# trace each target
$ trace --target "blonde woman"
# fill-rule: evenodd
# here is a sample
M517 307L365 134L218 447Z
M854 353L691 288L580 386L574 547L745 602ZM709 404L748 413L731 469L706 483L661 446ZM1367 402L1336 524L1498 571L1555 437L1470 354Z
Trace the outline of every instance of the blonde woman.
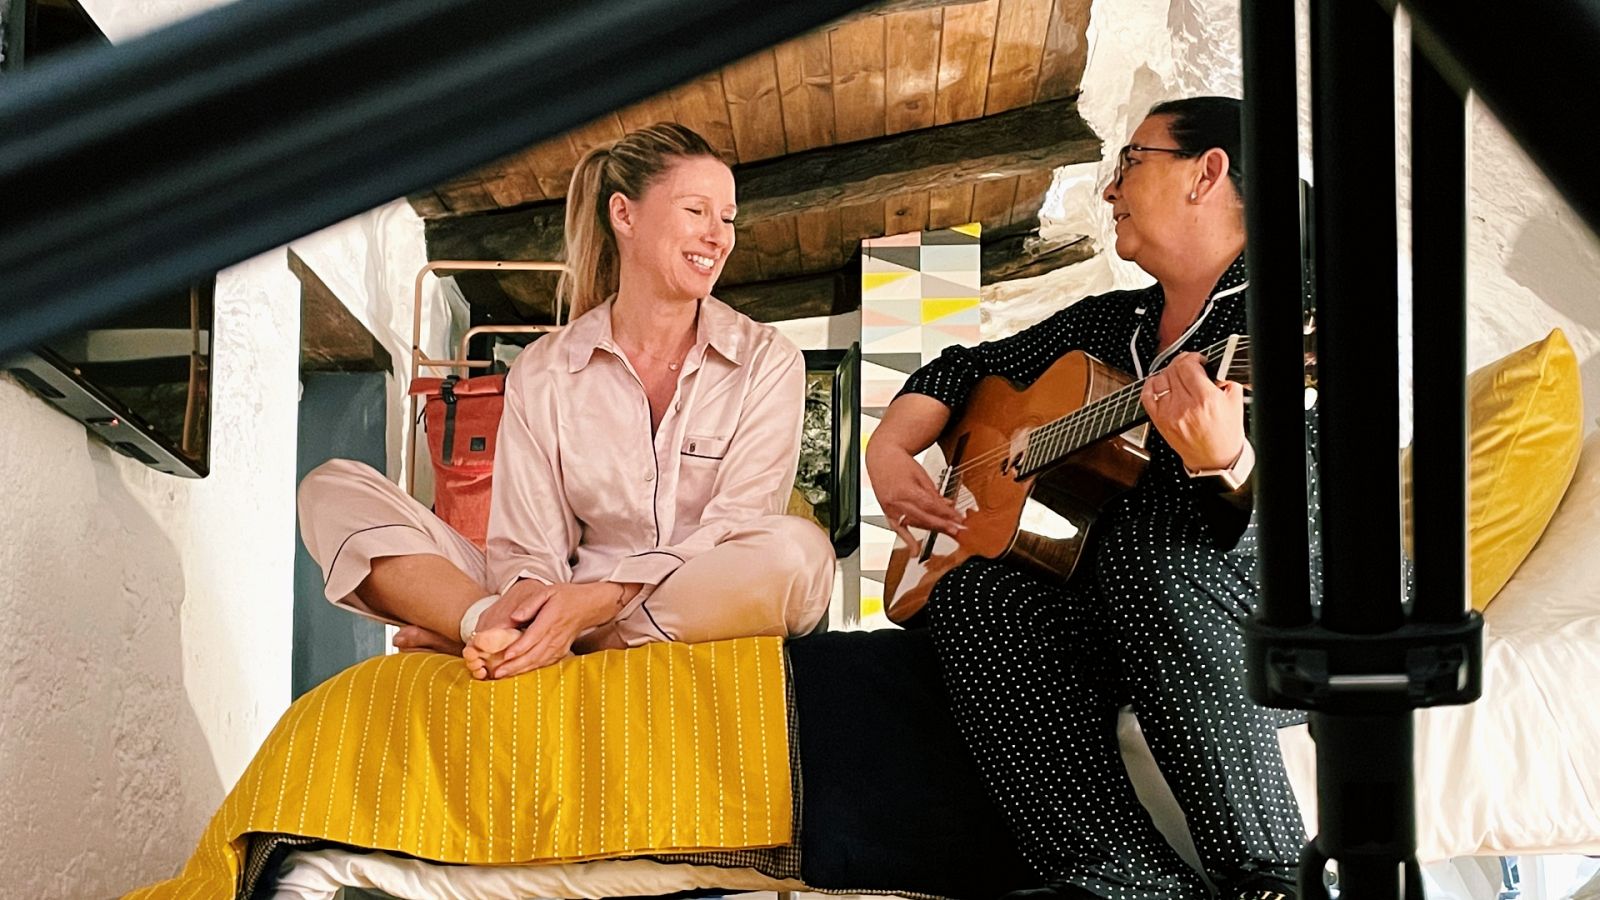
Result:
M731 171L699 134L670 122L642 129L583 157L571 178L566 224L568 274L559 289L572 310L571 325L525 349L508 374L485 554L370 467L334 459L308 474L299 490L300 533L323 569L328 600L362 614L400 625L396 646L463 654L475 678L501 678L545 666L571 654L665 640L704 641L743 636L804 634L816 627L831 597L835 557L826 537L812 522L782 514L796 472L804 401L804 358L790 341L716 300L710 293L734 244L735 186Z

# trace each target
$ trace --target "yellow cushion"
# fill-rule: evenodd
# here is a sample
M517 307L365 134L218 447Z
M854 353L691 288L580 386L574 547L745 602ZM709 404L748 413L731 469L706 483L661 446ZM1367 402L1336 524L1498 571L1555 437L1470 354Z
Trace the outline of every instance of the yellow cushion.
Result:
M212 819L193 857L178 877L132 893L134 899L233 896L251 832L301 835L448 863L505 865L780 846L792 840L787 685L781 637L758 637L700 644L660 643L581 656L523 675L497 681L474 681L460 658L428 652L375 657L338 674L292 704Z
M1543 533L1574 475L1582 444L1582 407L1578 362L1563 333L1557 328L1541 341L1518 350L1470 374L1468 384L1470 471L1469 534L1472 606L1481 612L1507 583ZM1409 526L1409 451L1406 455L1406 518Z

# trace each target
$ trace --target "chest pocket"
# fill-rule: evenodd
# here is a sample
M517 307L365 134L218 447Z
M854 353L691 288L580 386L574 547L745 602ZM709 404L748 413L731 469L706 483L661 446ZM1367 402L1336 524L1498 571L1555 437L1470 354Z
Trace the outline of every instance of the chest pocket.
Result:
M681 453L687 463L696 460L707 461L720 461L725 455L729 441L727 438L702 435L690 435L685 437L682 444Z

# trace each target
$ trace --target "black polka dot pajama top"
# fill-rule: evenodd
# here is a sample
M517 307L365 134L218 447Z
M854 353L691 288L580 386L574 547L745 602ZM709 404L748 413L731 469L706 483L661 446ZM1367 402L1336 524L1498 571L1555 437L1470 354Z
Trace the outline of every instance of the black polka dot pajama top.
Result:
M1305 836L1277 743L1276 728L1296 714L1258 707L1244 693L1242 624L1260 598L1254 521L1219 497L1210 479L1190 479L1178 455L1151 429L1151 463L1136 488L1109 504L1099 520L1090 576L1068 588L1010 563L974 559L944 577L934 590L927 615L957 721L989 791L1008 819L1022 852L1043 877L1110 898L1192 898L1208 896L1201 879L1165 841L1138 800L1122 762L1114 726L1119 707L1131 703L1156 760L1183 808L1201 860L1214 882L1224 889L1252 876L1292 876ZM1149 373L1183 350L1202 350L1233 333L1246 333L1246 272L1242 256L1224 273L1196 322L1173 347L1157 356L1157 335L1164 299L1160 286L1088 297L1013 337L969 347L952 347L910 377L902 392L929 395L958 411L980 377L1000 374L1027 385L1065 353L1080 349L1123 371ZM1315 451L1314 421L1308 421L1308 449Z

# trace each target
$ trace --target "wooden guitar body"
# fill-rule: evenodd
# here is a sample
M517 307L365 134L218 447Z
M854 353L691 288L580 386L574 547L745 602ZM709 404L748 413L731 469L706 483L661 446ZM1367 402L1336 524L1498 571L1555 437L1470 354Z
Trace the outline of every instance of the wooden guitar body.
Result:
M892 621L905 622L924 608L939 577L972 557L1012 560L1030 567L1046 577L1067 582L1084 562L1093 521L1105 503L1135 485L1149 460L1144 444L1148 423L1098 439L1034 474L1018 475L1031 432L1132 383L1133 379L1083 352L1073 352L1061 358L1027 389L995 375L982 379L971 393L961 416L950 423L938 441L949 469L943 480L937 472L934 481L967 517L959 539L937 534L923 536L916 547L896 542L885 578L885 611Z

